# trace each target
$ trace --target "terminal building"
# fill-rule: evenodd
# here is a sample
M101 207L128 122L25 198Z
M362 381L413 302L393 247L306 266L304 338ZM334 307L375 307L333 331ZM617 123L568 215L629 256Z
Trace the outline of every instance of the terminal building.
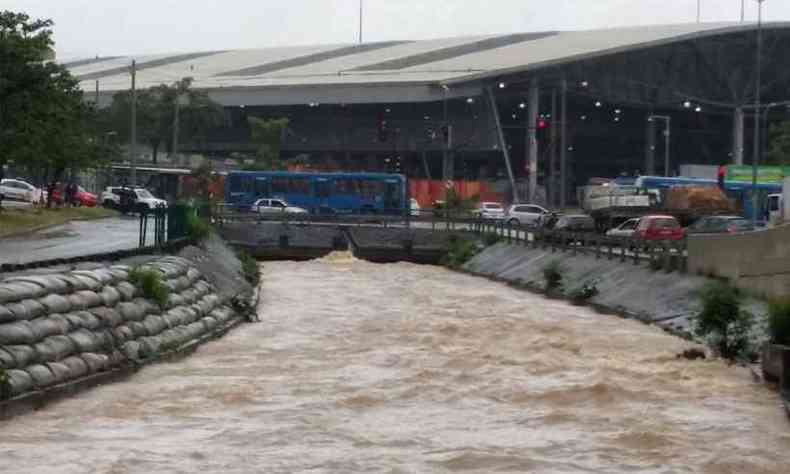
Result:
M80 81L87 98L106 107L116 92L130 89L130 63L135 58L138 89L191 77L195 88L201 89L224 108L225 123L197 142L179 144L179 151L204 155L218 160L254 154L247 117L289 118L282 150L284 159L299 157L306 168L322 170L402 172L411 178L442 180L484 180L502 183L508 200L542 200L553 206L573 203L577 189L591 178L642 174L677 175L682 165L750 164L755 151L754 128L785 119L790 92L790 23L710 23L573 31L554 31L424 40L214 51L130 57L98 57L64 63ZM763 106L759 115L754 114L758 82ZM758 34L762 37L758 61Z

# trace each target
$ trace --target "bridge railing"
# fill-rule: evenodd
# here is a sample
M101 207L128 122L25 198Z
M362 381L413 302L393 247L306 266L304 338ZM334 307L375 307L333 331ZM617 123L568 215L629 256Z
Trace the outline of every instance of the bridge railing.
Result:
M479 235L496 235L498 239L509 243L548 249L554 252L567 252L592 255L597 259L617 260L624 263L642 264L646 262L653 268L658 269L685 271L687 267L687 249L686 240L672 241L662 240L656 241L630 237L613 237L596 233L549 229L538 226L519 225L502 219L487 219L468 211L460 211L423 209L416 213L405 213L393 209L390 214L386 211L376 214L335 213L331 214L299 214L283 212L264 214L230 211L226 209L215 216L216 223L221 226L230 223L280 223L298 225L330 225L400 227L429 229L434 232L467 232Z

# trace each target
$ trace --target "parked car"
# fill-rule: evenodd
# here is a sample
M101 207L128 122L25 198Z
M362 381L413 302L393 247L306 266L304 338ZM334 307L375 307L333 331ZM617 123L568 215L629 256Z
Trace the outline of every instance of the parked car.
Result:
M485 219L504 219L505 215L505 211L501 203L493 202L481 202L479 207L476 213L478 217Z
M650 215L641 217L637 226L634 236L641 239L654 241L659 240L682 240L685 236L683 229L678 221L675 217L666 215Z
M506 213L507 220L510 224L517 225L524 225L533 227L537 227L541 226L546 216L550 214L550 211L540 206L535 205L515 204L510 206Z
M699 219L685 230L686 234L700 234L723 233L728 233L747 232L755 229L751 221L741 216L707 216Z
M591 216L583 214L571 214L560 217L553 227L554 230L581 232L595 232L596 229L594 220Z
M98 199L96 195L85 190L82 186L78 186L77 192L75 197L77 206L88 207L94 207L97 205ZM54 192L53 191L52 201L57 204L64 204L64 197L59 189L56 188Z
M17 179L3 179L0 183L0 192L5 200L10 200L26 202L37 204L42 202L42 193L40 189L25 181Z
M290 206L286 201L278 199L258 199L251 207L251 212L263 214L305 214L309 211L295 206Z
M635 232L640 220L639 218L633 218L627 220L618 226L606 232L606 235L612 237L617 237L630 238L634 236Z
M411 216L416 217L420 215L421 208L418 202L415 198L411 198L410 201L410 212Z
M110 206L119 210L124 214L137 212L138 213L149 211L161 206L167 206L167 201L157 198L145 188L133 187L114 187L111 192L117 197L117 204L114 198L107 195L109 188L102 193L103 199L103 203L107 205L105 198L113 202Z

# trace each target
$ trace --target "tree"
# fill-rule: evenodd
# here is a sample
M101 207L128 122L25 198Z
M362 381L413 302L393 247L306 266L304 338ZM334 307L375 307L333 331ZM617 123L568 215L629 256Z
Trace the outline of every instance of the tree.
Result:
M281 145L284 133L289 123L288 118L272 119L263 119L251 116L248 120L251 130L252 138L259 146L256 157L256 161L252 168L259 170L282 170L286 169L285 163L280 158Z
M152 150L153 160L156 164L159 150L164 145L168 151L173 151L173 132L175 124L175 116L176 102L179 101L179 143L185 143L192 140L203 140L209 130L220 125L223 119L223 111L221 106L212 101L205 92L191 89L193 78L185 78L170 85L164 84L137 92L137 130L138 140L149 145ZM131 91L120 91L113 96L113 101L107 113L121 140L128 143L130 139L131 119Z
M777 165L786 165L790 164L790 121L784 121L770 126L769 135L770 144L766 159L766 164Z
M2 11L0 15L0 167L10 160L25 167L31 175L52 174L57 180L67 168L90 166L96 163L100 155L94 129L96 116L92 108L83 102L83 96L76 79L62 66L50 61L53 47L51 20L31 20L27 14Z
M711 344L721 356L731 360L748 355L750 348L749 333L754 322L751 314L741 309L741 296L738 290L723 282L714 281L707 284L700 290L700 297L702 304L702 309L698 316L696 323L696 332L698 336L709 338Z

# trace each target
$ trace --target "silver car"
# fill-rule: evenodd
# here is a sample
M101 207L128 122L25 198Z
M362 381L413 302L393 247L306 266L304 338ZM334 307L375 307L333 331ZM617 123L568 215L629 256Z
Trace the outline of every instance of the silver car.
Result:
M293 206L289 206L286 201L278 199L259 199L252 205L251 210L253 212L263 214L306 214L308 210Z
M477 211L477 215L481 218L486 219L503 219L505 216L505 211L501 203L494 202L481 202L479 207Z
M42 198L42 194L40 189L24 181L16 179L3 179L0 183L0 192L3 196L3 199L35 203L41 202Z
M515 225L522 225L536 227L540 226L545 216L551 212L541 206L522 204L514 204L508 209L506 217L509 223Z
M635 218L627 220L618 226L606 232L606 235L612 237L621 237L628 238L633 237L640 220L639 218Z

